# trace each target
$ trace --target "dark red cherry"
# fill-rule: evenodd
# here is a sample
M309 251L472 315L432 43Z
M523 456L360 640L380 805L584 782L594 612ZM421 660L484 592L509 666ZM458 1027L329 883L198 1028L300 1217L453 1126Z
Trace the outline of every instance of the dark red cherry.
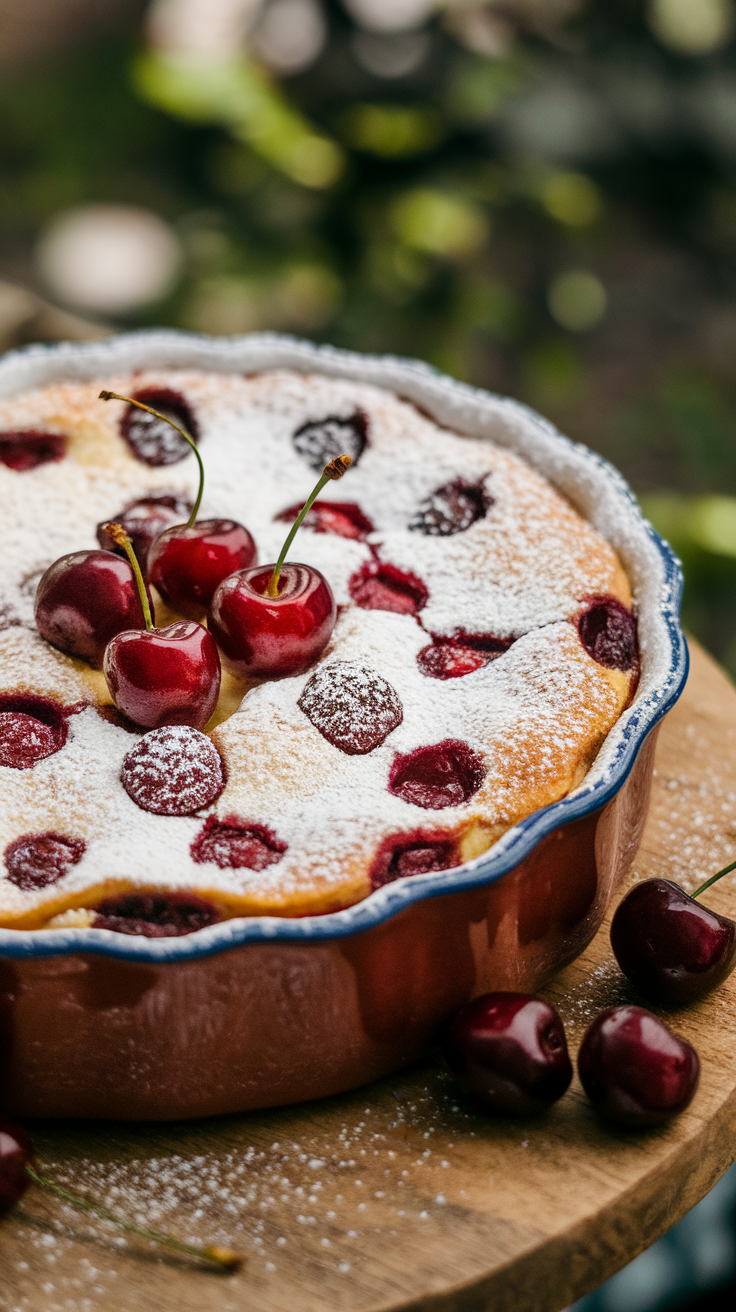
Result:
M67 441L63 436L36 430L0 431L0 463L17 472L27 472L43 464L60 461L66 454Z
M188 726L170 726L147 732L124 758L120 777L122 786L136 805L154 814L167 815L187 815L195 813L215 800L225 786L225 775L222 761L212 741L199 731Z
M165 466L180 462L190 454L190 447L176 430L156 416L129 404L123 413L120 425L121 433L135 455L141 462L154 467ZM169 388L147 387L132 394L132 399L161 412L187 431L196 444L199 436L198 426L195 416L182 394Z
M192 526L181 524L166 529L154 542L148 557L148 581L154 585L171 609L191 619L201 619L205 614L220 583L230 574L254 565L257 555L255 544L247 529L235 521L223 519L197 520Z
M123 511L112 518L128 533L144 575L147 573L149 552L155 540L164 530L187 520L193 505L185 498L172 493L154 493L127 504ZM102 548L124 556L124 549L116 545L105 529L103 520L97 527L97 539Z
M353 755L371 753L403 720L403 706L394 688L374 670L358 661L336 661L320 666L304 687L297 704L325 739L341 751Z
M633 613L613 596L587 598L586 608L578 615L577 624L580 637L587 652L595 661L607 667L626 671L634 668L638 663L637 623Z
M486 515L494 500L487 492L482 481L472 484L462 478L457 479L438 488L422 502L416 515L409 525L410 530L430 536L447 536L466 531L474 523Z
M243 679L284 677L302 673L314 662L327 645L335 625L336 609L334 597L328 583L316 569L307 565L289 562L282 567L278 582L278 596L270 597L265 594L274 569L272 565L241 570L225 579L215 593L208 616L208 625L220 648L225 667L233 674Z
M426 605L429 595L426 585L414 574L402 571L390 563L383 563L374 559L364 564L349 580L349 591L353 600L360 608L383 610L411 615L415 615Z
M695 1092L699 1076L699 1059L691 1045L677 1036L658 1018L644 1009L629 1004L608 1009L596 1018L585 1035L578 1055L578 1071L585 1091L598 1110L609 1119L622 1125L635 1128L658 1125L676 1116L688 1106Z
M0 766L18 769L30 769L40 761L60 750L67 741L68 728L64 708L49 699L31 694L6 694L0 694Z
M203 828L191 844L190 851L193 860L198 863L213 863L223 869L232 868L245 868L259 871L279 862L287 849L287 844L278 839L274 833L265 826L245 821L231 815L221 820L213 816L208 817Z
M7 845L4 854L4 863L6 867L8 880L24 891L32 891L49 886L66 875L71 867L80 861L86 846L84 840L61 834L55 831L46 831L42 833L24 834Z
M736 923L701 905L676 884L666 879L649 879L633 887L618 906L611 925L611 945L622 971L642 994L670 1003L686 1004L705 994L722 982L736 966Z
M8 1117L0 1115L0 1217L9 1211L23 1196L30 1182L26 1167L33 1164L34 1154L32 1142L25 1131Z
M315 500L303 520L304 526L317 533L334 535L349 539L364 541L375 530L372 523L356 503L343 503ZM277 522L293 523L305 505L302 501L288 508L275 517Z
M123 894L105 899L98 904L91 928L111 930L120 933L156 938L185 936L220 921L220 913L214 905L190 893L166 893L144 892Z
M363 411L357 410L349 417L330 416L303 424L294 434L292 440L296 451L312 469L319 470L334 458L344 453L350 456L353 465L357 464L366 445L368 433L368 419Z
M406 834L392 835L382 842L372 863L370 872L371 886L374 890L402 878L437 872L456 867L460 862L455 843L451 837L428 834L418 831Z
M146 729L154 729L169 725L187 725L202 730L215 709L219 695L221 676L217 647L212 636L203 626L192 621L178 621L165 628L145 631L129 630L116 635L107 646L103 662L103 671L116 707L134 723Z
M570 1085L572 1071L563 1024L557 1012L546 1002L524 993L494 992L477 998L462 1008L451 1023L445 1042L445 1053L451 1069L460 1079L467 1093L488 1113L522 1117L540 1113L560 1098Z
M420 671L426 676L444 680L465 676L485 666L507 651L514 641L510 638L499 639L492 635L466 633L463 629L450 636L435 635L431 644L421 649L416 656Z
M406 755L396 757L389 774L388 790L408 803L428 809L438 809L450 806L457 806L469 800L480 787L485 774L482 759L465 741L447 739L439 743L416 749Z
M79 657L96 667L101 665L105 649L111 638L125 629L145 629L145 621L133 573L128 562L111 552L100 550L87 550L64 555L46 570L37 587L34 611L37 628L44 639L67 654Z

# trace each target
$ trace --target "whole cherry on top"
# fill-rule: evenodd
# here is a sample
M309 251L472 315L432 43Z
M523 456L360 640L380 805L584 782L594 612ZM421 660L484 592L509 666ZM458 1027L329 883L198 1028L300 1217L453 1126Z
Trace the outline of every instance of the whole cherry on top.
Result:
M723 876L736 868L733 862L704 882L691 896L675 883L665 879L649 879L633 887L618 906L611 925L611 944L621 970L641 993L667 1003L684 1004L699 998L722 982L736 966L736 923L698 904L695 899Z
M96 1215L107 1222L147 1240L209 1263L215 1268L224 1272L237 1270L242 1259L232 1250L220 1245L203 1246L185 1243L164 1232L160 1232L119 1217L94 1200L77 1194L40 1174L36 1162L32 1141L24 1129L9 1118L0 1114L0 1218L12 1209L32 1183L43 1188L66 1203Z
M193 620L202 619L220 582L234 571L254 565L257 555L255 544L248 530L242 525L230 519L197 520L204 489L204 466L196 444L188 433L169 417L137 400L109 391L99 393L102 400L120 400L136 407L171 425L191 447L199 465L199 482L198 493L187 522L166 528L155 540L148 553L148 581L156 587L164 600L172 610Z
M39 581L35 595L34 615L37 628L42 638L68 655L80 658L97 668L101 666L106 646L113 636L123 630L145 629L144 613L134 575L128 561L107 550L81 550L63 556L50 565Z
M108 644L103 658L103 669L111 695L118 709L136 724L147 730L175 725L187 725L201 731L209 719L217 703L221 679L219 657L213 636L202 625L190 620L178 621L162 629L154 629L143 577L129 536L119 524L104 524L105 531L114 542L125 550L137 582L146 625L144 630L126 630L115 635Z
M323 651L331 636L337 613L333 593L326 579L313 567L298 563L284 563L296 533L315 500L327 482L341 478L353 461L345 454L330 461L288 533L276 564L243 569L227 577L216 590L208 614L208 625L220 648L225 667L237 677L249 679L286 677L303 673Z

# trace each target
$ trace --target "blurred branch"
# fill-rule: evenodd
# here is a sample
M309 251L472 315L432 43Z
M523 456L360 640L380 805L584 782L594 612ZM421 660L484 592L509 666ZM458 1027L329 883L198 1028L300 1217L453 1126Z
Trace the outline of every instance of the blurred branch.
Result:
M103 325L63 311L24 288L16 284L0 281L0 351L38 341L42 342L68 340L99 340L110 335L112 330Z

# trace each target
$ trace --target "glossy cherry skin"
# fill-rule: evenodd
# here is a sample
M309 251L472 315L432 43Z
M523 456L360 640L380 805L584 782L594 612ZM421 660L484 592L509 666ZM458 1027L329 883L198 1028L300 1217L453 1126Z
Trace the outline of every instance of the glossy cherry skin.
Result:
M166 529L155 541L148 555L148 578L171 609L191 619L199 620L205 615L219 584L233 572L253 566L257 558L255 543L245 527L230 519L199 520L192 527L182 524Z
M66 654L79 657L99 669L108 641L122 630L145 628L145 621L133 573L128 562L111 552L100 550L78 551L61 557L45 571L37 587L34 610L36 625L43 638Z
M676 884L665 879L649 879L635 886L619 904L611 924L611 945L622 971L642 994L668 1003L687 1004L719 985L730 973L736 963L736 923L701 905Z
M174 525L182 525L188 518L193 506L184 498L174 493L152 493L127 504L120 513L110 517L112 521L121 524L129 536L143 573L147 574L149 553L157 537L168 528ZM125 549L116 545L105 531L104 522L97 525L97 538L100 546L125 558Z
M608 1119L627 1127L642 1128L658 1125L676 1116L688 1106L695 1092L699 1076L699 1059L692 1046L677 1036L660 1020L650 1012L631 1004L609 1008L598 1016L586 1033L578 1055L578 1071L585 1091L598 1110Z
M220 648L225 667L236 676L244 679L285 677L302 673L317 659L329 641L336 619L336 605L331 588L319 571L307 565L289 562L281 569L277 597L269 598L265 594L274 566L268 565L239 571L223 581L215 593L208 616L208 625Z
M32 1142L24 1130L9 1118L0 1115L0 1217L7 1212L18 1202L25 1192L30 1182L25 1167L33 1162L34 1155Z
M449 1066L460 1079L469 1095L486 1111L495 1114L522 1116L541 1112L561 1097L570 1084L572 1072L563 1025L556 1011L548 1004L530 995L510 992L497 992L484 995L465 1005L455 1017L446 1036L445 1051Z
M214 639L204 627L192 621L178 621L165 628L141 632L133 630L120 633L113 638L104 652L103 670L117 709L145 730L174 725L186 725L202 730L212 714L218 699L221 677L219 657Z

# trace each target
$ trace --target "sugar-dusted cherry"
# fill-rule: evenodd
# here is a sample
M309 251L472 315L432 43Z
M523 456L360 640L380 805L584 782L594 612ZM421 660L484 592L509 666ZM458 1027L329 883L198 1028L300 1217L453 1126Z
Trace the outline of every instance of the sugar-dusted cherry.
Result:
M451 1069L461 1081L466 1091L482 1109L493 1114L520 1116L540 1113L562 1096L570 1084L572 1071L563 1024L557 1012L547 1003L528 994L508 992L494 992L479 997L462 1008L451 1023L445 1041L446 1056Z
M484 480L474 483L462 478L458 478L438 488L423 501L409 525L409 530L429 536L451 536L465 531L485 516L494 502L494 498L486 490Z
M144 575L147 573L149 552L156 538L165 530L186 521L192 509L191 501L175 493L152 493L128 503L120 513L111 517L112 521L119 523L128 534ZM104 523L97 525L97 537L100 547L125 556L124 550L116 545L104 529Z
M373 891L399 879L444 871L458 866L462 861L452 834L440 834L418 830L411 832L391 835L381 843L372 862L370 870L371 887Z
M485 771L482 758L470 745L460 740L448 739L438 743L425 746L395 758L389 773L388 790L406 802L427 809L438 809L461 805L476 793L483 782Z
M330 415L320 419L307 421L294 432L292 440L297 454L316 472L344 452L348 454L352 464L357 465L364 451L368 437L368 417L359 409L347 416Z
M433 635L432 643L418 651L417 663L421 673L428 677L444 680L462 677L484 667L505 653L513 643L513 638L498 638L490 634L471 634L459 628L451 636Z
M43 574L36 590L34 613L37 629L45 640L68 655L79 657L99 669L108 642L120 631L145 628L145 617L130 563L109 551L83 550L60 557Z
M630 1128L645 1128L661 1124L680 1114L693 1098L699 1078L699 1059L693 1047L675 1034L652 1013L634 1005L623 1005L610 1008L597 1017L587 1031L578 1055L578 1071L585 1091L599 1112L608 1119Z
M235 571L253 565L257 557L256 547L250 534L244 526L230 519L197 520L204 489L204 466L193 436L172 417L153 409L140 398L131 398L103 390L99 398L122 400L172 429L177 440L188 445L196 457L199 471L199 485L196 499L186 522L171 525L163 530L149 548L147 563L149 582L153 584L171 609L192 620L202 619L220 582Z
M224 665L233 674L243 679L274 678L297 675L307 670L325 648L333 631L337 612L335 600L328 582L318 570L304 564L284 563L297 531L327 481L341 478L351 464L350 455L341 455L330 461L294 523L285 541L276 564L241 570L222 581L215 594L208 614L208 625L220 648Z
M170 725L188 725L196 729L203 729L217 704L221 679L219 657L214 639L207 629L193 621L178 621L162 629L154 628L141 571L129 538L120 525L105 524L105 531L126 551L137 582L146 625L145 630L129 630L116 634L107 645L103 661L103 669L111 695L118 710L144 729L155 729Z
M198 426L194 413L183 395L168 387L149 386L138 390L132 398L118 397L128 402L120 423L121 434L135 456L142 463L155 467L167 466L181 461L189 455L190 436L196 444L198 437ZM187 438L182 435L182 429L186 430Z
M65 438L61 435L38 430L17 430L15 431L0 431L0 463L10 469L20 473L28 472L43 464L59 462L66 454L67 443Z
M361 755L374 751L403 720L403 706L394 688L376 671L359 661L333 661L320 666L306 684L298 700L298 706L324 738L333 746L349 755Z
M374 525L356 503L315 500L312 504L303 521L305 527L319 534L327 534L364 542L374 530ZM284 510L275 517L278 522L293 523L304 508L304 503L300 502Z
M733 863L704 883L692 896L672 881L660 878L647 880L634 886L619 904L611 924L611 944L618 963L625 975L643 995L668 1003L686 1004L702 996L723 982L736 965L736 923L699 904L695 899L707 887L734 868Z
M39 762L61 750L66 742L68 733L67 712L58 702L33 694L0 693L0 766L23 770L31 769Z
M83 1211L93 1213L111 1224L133 1232L150 1241L213 1264L220 1269L234 1271L240 1264L240 1259L234 1251L219 1245L204 1246L184 1243L170 1235L121 1218L93 1199L82 1196L42 1175L35 1158L33 1143L25 1130L8 1116L0 1115L0 1217L10 1211L21 1199L31 1183Z
M210 738L190 726L179 725L155 729L145 734L126 755L121 768L120 783L137 807L157 815L192 815L214 802L225 786L224 764Z
M425 607L430 594L423 581L411 572L403 571L389 562L381 562L376 556L362 565L349 579L349 592L356 605L364 609L383 610L401 614L415 615Z
M3 856L9 882L26 891L35 891L55 883L66 875L71 867L79 862L84 854L86 845L83 839L53 831L46 831L39 833L27 833L10 842L5 849Z
M606 667L628 671L636 668L639 657L636 620L631 610L624 606L617 598L610 596L595 596L587 599L585 607L578 616L577 625L580 638L588 654L598 663Z

